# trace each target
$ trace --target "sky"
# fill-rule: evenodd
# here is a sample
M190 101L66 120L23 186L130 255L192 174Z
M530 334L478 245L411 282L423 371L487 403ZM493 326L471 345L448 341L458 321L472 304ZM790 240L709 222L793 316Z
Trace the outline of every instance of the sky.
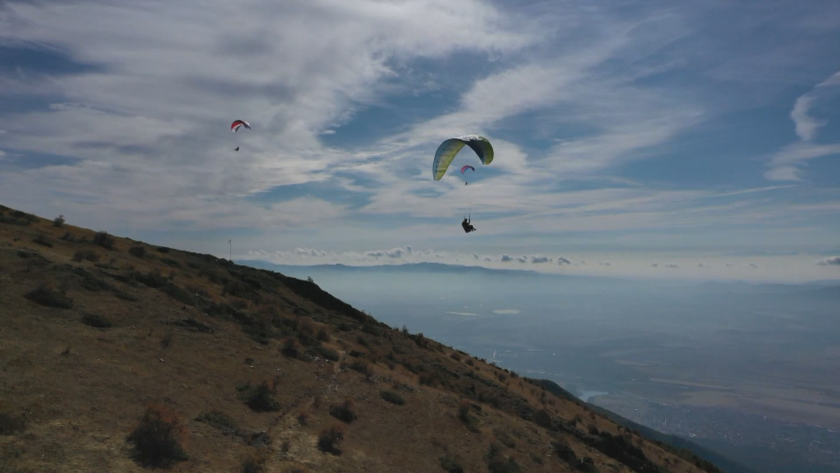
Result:
M47 217L64 215L68 223L192 251L288 264L393 264L428 261L562 273L638 277L802 281L840 278L840 4L832 0L659 1L311 0L267 1L0 0L0 203ZM458 155L452 166L475 165L467 186L456 171L435 182L430 172L435 149L444 139L465 134L483 134L494 144L495 161L483 167L468 148ZM470 214L478 231L467 236L459 226L464 214ZM248 120L253 129L229 132L234 119Z

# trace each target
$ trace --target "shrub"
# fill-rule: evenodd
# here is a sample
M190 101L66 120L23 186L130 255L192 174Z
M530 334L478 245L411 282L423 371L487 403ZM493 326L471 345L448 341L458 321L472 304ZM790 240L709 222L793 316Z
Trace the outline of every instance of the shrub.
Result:
M127 439L135 444L135 459L144 465L152 467L167 467L177 462L186 460L187 456L181 445L185 430L178 416L162 406L152 406L146 410L139 423Z
M196 421L206 423L219 430L230 432L234 432L238 430L238 428L234 420L219 410L212 410L201 414L195 419Z
M532 461L537 464L541 465L543 464L543 460L542 459L539 455L535 454L532 453L531 456Z
M449 473L464 473L464 469L459 463L456 458L452 456L447 454L439 458L440 462L441 468L445 471Z
M322 342L327 342L331 339L330 338L329 334L325 327L321 327L317 332L316 337L316 339Z
M65 234L61 237L60 238L61 240L71 242L75 241L75 236L69 232L65 232Z
M363 374L369 377L372 373L368 365L365 361L359 360L355 360L348 366L353 370Z
M262 460L255 457L250 457L245 459L242 463L241 468L241 473L262 473L265 471L264 467L264 463Z
M515 448L515 442L507 432L497 429L494 432L496 439L506 446L511 449Z
M156 250L157 252L164 253L164 254L169 253L170 249L166 247L157 247Z
M42 234L38 234L32 241L33 242L40 245L47 247L53 247L53 244L47 240L46 239Z
M341 455L341 450L337 448L336 444L344 439L344 431L338 426L334 426L324 430L320 434L318 440L318 446L321 451L335 455Z
M297 415L297 420L300 425L304 426L308 425L308 422L309 412L305 410L303 410Z
M100 315L94 314L87 314L82 317L82 322L86 325L97 328L110 328L113 324L109 320L104 317Z
M24 418L15 416L5 413L0 413L0 435L13 435L24 431L26 427L26 422Z
M468 358L466 362L467 365L472 366L474 365L474 362L472 358Z
M462 420L462 421L466 421L471 409L471 403L467 400L463 400L459 403L458 412L458 418Z
M73 307L73 301L62 292L56 291L47 285L41 285L24 296L31 301L43 306L56 308L69 309Z
M588 427L588 431L590 435L599 435L600 432L599 431L597 427L593 425L591 425Z
M326 347L320 346L315 348L316 353L320 354L324 359L329 360L334 362L339 361L340 357L339 353Z
M275 391L272 387L268 386L268 382L264 382L257 386L251 386L250 383L237 388L240 400L246 403L250 408L256 412L271 412L280 410L280 402L274 397Z
M576 468L580 471L586 473L598 473L598 470L594 463L593 459L589 457L585 457L577 464Z
M93 243L109 250L113 250L115 241L111 236L109 236L107 232L101 231L95 234L93 239Z
M331 405L329 409L329 413L334 417L346 423L350 424L358 418L352 408L353 406L353 401L348 398L343 403L335 405Z
M161 262L167 266L172 267L180 268L181 266L179 262L173 259L169 258L161 258Z
M353 326L345 322L341 322L340 324L339 322L338 328L339 330L344 332L348 332L353 330Z
M138 258L143 259L144 259L146 255L146 251L145 247L141 246L135 246L137 247L132 247L128 249L129 254Z
M554 453L556 457L572 465L577 464L577 458L575 452L569 447L565 443L558 441L552 441L551 444Z
M362 346L367 348L371 347L370 346L366 339L360 335L357 338L357 342Z
M300 348L296 339L292 337L287 337L282 340L281 345L281 352L286 356L293 358L297 358L300 354Z
M53 226L58 227L62 227L66 220L64 219L63 215L60 215L54 219L53 222Z
M75 252L72 260L75 262L81 262L82 260L86 260L91 262L95 262L99 261L100 257L97 253L91 250L79 250Z
M450 354L450 358L451 358L456 361L460 362L461 360L462 359L460 354L456 352L452 352L454 353Z
M379 392L383 399L388 402L395 405L400 405L400 406L405 404L405 400L398 394L391 391L383 390Z
M509 458L505 461L499 458L490 461L488 465L488 469L490 473L515 473L520 471L521 469L517 462L513 458Z

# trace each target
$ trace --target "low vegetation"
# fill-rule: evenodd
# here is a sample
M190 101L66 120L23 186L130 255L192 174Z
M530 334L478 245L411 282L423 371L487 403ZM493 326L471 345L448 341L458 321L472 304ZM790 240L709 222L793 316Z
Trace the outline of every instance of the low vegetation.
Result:
M268 412L279 411L281 406L275 396L276 392L275 388L266 382L253 386L249 383L238 387L239 399L246 403L251 409L257 412Z
M32 291L26 294L25 297L31 301L43 306L55 308L70 309L73 307L73 301L71 298L67 297L64 291L58 291L48 285L40 285Z
M353 408L353 401L349 398L340 404L331 405L329 409L329 414L337 419L348 424L352 423L358 418Z
M333 426L320 432L318 439L318 447L321 451L335 455L339 455L343 452L338 448L338 444L344 439L344 431L338 426Z
M134 444L135 460L147 467L167 468L178 462L187 460L187 455L181 444L185 432L185 428L176 414L163 406L152 406L147 408L136 427L126 439Z

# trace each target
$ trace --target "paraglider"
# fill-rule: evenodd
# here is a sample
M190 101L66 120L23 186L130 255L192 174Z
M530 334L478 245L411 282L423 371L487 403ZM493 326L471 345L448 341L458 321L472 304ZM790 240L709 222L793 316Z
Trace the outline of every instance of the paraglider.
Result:
M474 167L469 165L466 165L461 168L461 174L464 175L465 171L468 169L472 170L474 173L475 169ZM468 183L465 179L465 185L469 184Z
M459 137L451 138L446 140L440 144L435 154L432 171L434 180L439 181L444 175L455 157L465 145L470 147L478 157L482 164L487 165L493 161L494 153L492 146L489 141L485 137L478 135L465 135ZM467 234L477 230L471 223L470 216L463 218L462 227ZM460 170L463 176L468 169L475 172L475 168L470 165L463 165ZM465 180L465 185L469 184Z
M492 162L494 155L492 146L488 140L482 136L476 135L465 135L459 137L447 139L437 149L433 163L433 176L435 181L440 180L446 172L450 164L461 149L466 145L470 147L476 154L484 165L488 165Z
M463 230L467 233L478 230L472 225L471 226L470 219L468 218L464 218L462 224Z
M231 131L235 133L243 126L249 130L251 129L249 123L243 120L235 120L231 125Z
M249 129L247 130L251 130L250 124L246 121L242 120L236 120L232 122L231 126L231 130L234 134L235 133L242 127ZM237 146L234 151L239 151L240 147L238 146Z

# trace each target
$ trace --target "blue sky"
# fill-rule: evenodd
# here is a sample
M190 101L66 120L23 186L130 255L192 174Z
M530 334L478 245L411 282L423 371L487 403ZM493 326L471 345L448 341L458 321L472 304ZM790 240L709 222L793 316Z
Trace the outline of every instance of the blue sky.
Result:
M0 202L46 216L64 214L71 223L196 251L227 255L227 239L234 238L234 256L294 264L327 263L367 264L432 261L598 275L795 281L840 278L840 217L840 4L833 1L546 1L416 0L166 1L0 1ZM476 132L491 138L497 155L491 166L478 166L468 187L454 173L435 183L430 167L436 146L448 137ZM478 232L465 236L458 221L471 210ZM231 134L227 126L236 118L249 120L254 129ZM454 163L479 165L467 149Z

